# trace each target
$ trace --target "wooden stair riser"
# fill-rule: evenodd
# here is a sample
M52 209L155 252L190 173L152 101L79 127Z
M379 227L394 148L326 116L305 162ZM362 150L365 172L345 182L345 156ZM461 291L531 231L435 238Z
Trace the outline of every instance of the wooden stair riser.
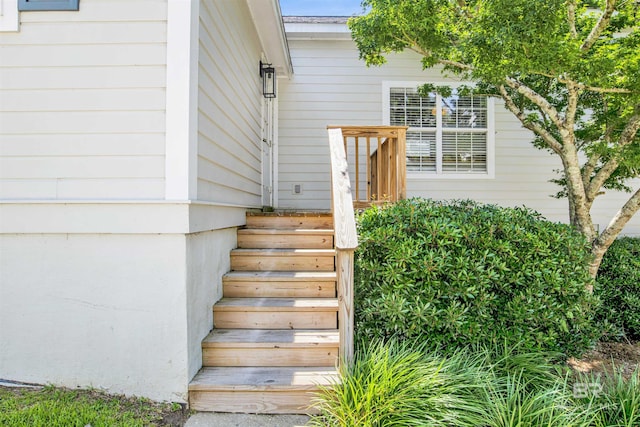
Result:
M250 253L234 250L231 254L231 269L238 271L334 271L335 257L332 250L325 253L320 253L317 251L308 254L304 252L296 251L296 253L290 252L284 252L284 253L269 251Z
M310 406L313 398L318 389L310 389L308 390L274 391L245 391L241 390L225 391L190 391L189 396L190 409L197 411L205 411L239 413L272 414L306 414L310 415L319 414L318 410Z
M238 248L274 249L278 248L293 249L332 249L334 246L332 232L313 233L312 231L299 233L293 231L279 230L267 230L269 233L259 233L263 230L256 230L243 229L238 230L237 241Z
M260 413L315 413L315 410L309 408L313 393L319 391L320 386L331 386L338 378L334 368L322 367L313 368L297 367L271 368L267 367L232 367L212 368L201 369L189 386L190 404L194 410Z
M337 344L335 347L301 347L291 348L287 347L255 348L240 347L236 348L203 348L203 366L237 367L246 366L280 367L293 366L301 367L326 366L330 367L336 365L338 354Z
M260 312L232 311L216 312L214 308L214 328L243 329L333 329L337 328L337 315L336 311L316 312Z
M250 228L305 229L333 229L333 219L331 215L326 214L295 215L291 216L283 215L247 215L246 220L246 227Z

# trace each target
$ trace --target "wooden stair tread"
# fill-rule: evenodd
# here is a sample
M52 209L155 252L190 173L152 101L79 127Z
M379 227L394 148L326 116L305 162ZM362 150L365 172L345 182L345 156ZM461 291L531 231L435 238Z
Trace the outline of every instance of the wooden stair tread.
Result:
M264 228L243 228L237 230L238 234L243 235L333 235L334 230L330 229L306 229L300 228L294 229L272 228L274 229Z
M296 281L303 282L311 280L316 281L327 281L331 282L336 280L336 275L335 271L326 272L324 271L311 271L307 272L303 271L231 271L223 276L223 280L230 282L233 281L240 281L245 282L249 280L260 281L270 281L274 282L287 281Z
M247 217L253 216L264 217L331 217L334 215L329 211L304 211L296 210L294 211L287 211L265 212L253 212L249 211L245 213Z
M299 311L315 311L338 310L338 298L265 298L223 298L214 305L214 311L240 311L244 310L259 311L274 311L278 312Z
M189 385L189 391L237 391L241 390L254 391L285 390L289 389L306 390L312 391L317 389L318 385L328 386L335 383L339 377L335 367L203 367Z
M231 251L231 255L256 256L278 256L276 257L290 256L294 257L299 256L331 256L335 255L335 249L287 249L285 248L269 249L236 248Z
M271 348L275 346L281 348L304 347L334 347L338 345L339 341L339 334L337 330L270 330L248 329L243 330L233 329L215 329L202 341L202 348L225 347L246 347L250 348L267 347Z

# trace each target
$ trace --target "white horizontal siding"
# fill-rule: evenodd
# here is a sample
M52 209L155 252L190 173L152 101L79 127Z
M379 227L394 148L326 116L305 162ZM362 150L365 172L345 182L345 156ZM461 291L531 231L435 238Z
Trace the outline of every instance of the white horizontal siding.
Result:
M244 2L217 1L213 2L201 2L200 9L199 83L198 150L198 200L258 207L261 203L261 81L258 72L261 51L259 39L252 22L250 13Z
M330 209L328 140L326 130L326 125L382 125L382 81L410 81L443 82L448 80L434 70L422 70L418 55L410 52L389 56L389 62L381 67L367 68L359 58L357 50L351 41L289 40L295 75L290 80L282 83L279 98L279 207L295 209ZM408 195L442 199L470 199L507 206L525 205L538 211L553 221L568 221L567 201L551 198L560 188L548 181L557 176L553 171L562 167L558 158L533 147L531 134L504 108L502 102L496 102L495 126L496 132L495 179L425 179L418 174L408 173L407 182ZM596 203L593 210L594 220L603 228L624 202L626 194L612 193ZM640 234L640 215L624 230L628 234ZM294 184L303 184L304 193L299 195L292 194Z
M166 32L167 7L165 1L151 0L82 0L80 11L58 12L22 12L20 32L0 33L0 199L160 199L164 197L165 142Z

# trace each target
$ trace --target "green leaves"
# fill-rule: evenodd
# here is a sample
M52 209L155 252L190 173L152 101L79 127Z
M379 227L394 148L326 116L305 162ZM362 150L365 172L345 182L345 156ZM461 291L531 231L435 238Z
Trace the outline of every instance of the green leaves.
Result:
M464 201L447 203L413 198L381 208L372 208L363 212L358 218L360 245L356 253L355 291L356 333L362 339L399 337L410 341L417 340L427 332L435 345L459 345L505 341L512 344L521 342L525 349L540 349L577 353L588 347L597 335L590 321L595 300L584 288L591 280L588 273L589 251L585 239L568 226L542 220L539 215L525 208L510 209Z
M621 334L632 340L640 339L640 239L627 237L615 241L605 256L597 278L597 283L595 287L595 294L600 297L603 302L597 314L600 322L612 325Z

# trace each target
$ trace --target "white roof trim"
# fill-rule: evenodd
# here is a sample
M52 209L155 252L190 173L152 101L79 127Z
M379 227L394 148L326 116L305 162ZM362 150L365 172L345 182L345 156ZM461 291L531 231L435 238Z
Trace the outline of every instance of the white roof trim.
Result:
M289 18L285 18L285 27L287 38L291 40L352 40L351 33L345 22L289 22Z
M271 63L276 69L276 75L281 76L290 77L293 73L293 69L283 21L278 0L246 0L248 6L264 52L267 62Z

